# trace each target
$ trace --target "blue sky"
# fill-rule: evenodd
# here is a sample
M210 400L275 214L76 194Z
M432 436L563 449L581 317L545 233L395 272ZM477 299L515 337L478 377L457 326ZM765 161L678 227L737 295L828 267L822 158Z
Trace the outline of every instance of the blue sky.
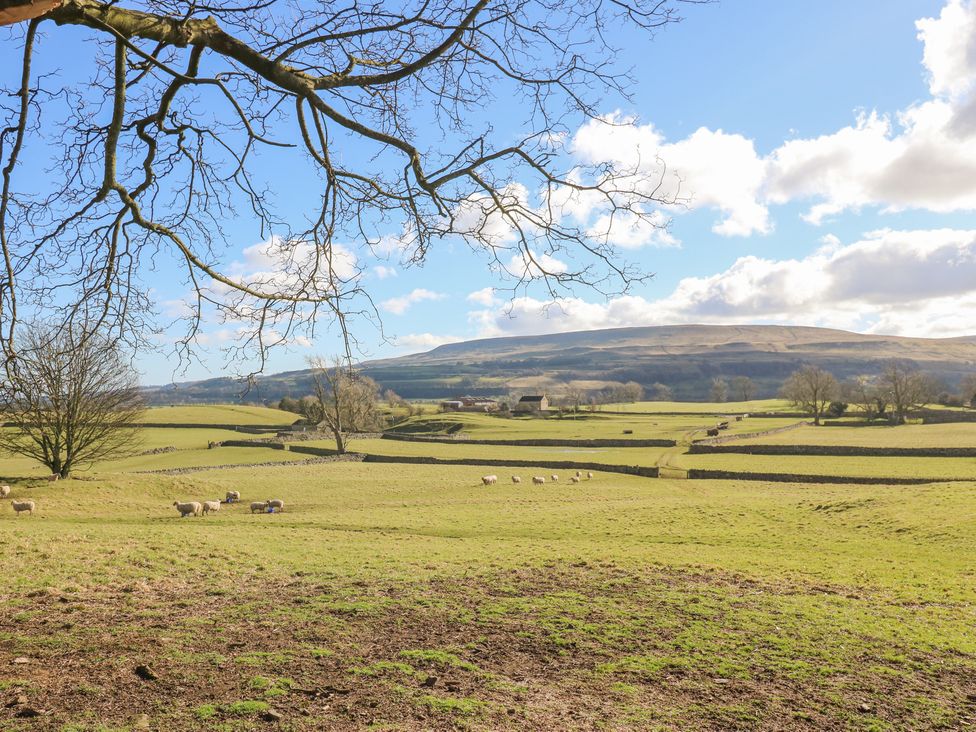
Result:
M363 252L354 254L368 268L367 285L382 314L386 341L369 325L358 330L364 358L376 358L423 350L443 342L501 335L682 322L809 324L906 335L943 337L976 332L976 152L976 37L976 6L970 1L871 0L800 3L769 0L726 0L686 9L683 23L661 30L652 42L636 35L620 37L621 64L634 67L637 82L630 101L608 99L602 112L625 126L584 125L568 140L570 154L588 162L645 160L651 150L681 174L692 200L688 210L663 209L672 220L669 236L622 228L613 232L626 256L657 276L624 297L607 299L584 289L554 307L539 289L511 301L491 289L503 285L462 242L443 242L422 268L403 266L394 252L388 261L367 261ZM234 339L233 331L212 322L201 362L176 375L169 360L150 355L139 361L147 384L219 375L227 369L218 347ZM308 354L334 352L336 340L324 331L314 343L297 342L273 356L268 371L301 368ZM227 222L239 243L223 256L241 270L263 266L258 235ZM154 298L175 310L186 288L163 269L153 280ZM316 181L280 174L279 198L287 205L315 193ZM67 43L46 63L61 67L77 49ZM511 123L502 104L494 106L499 128Z

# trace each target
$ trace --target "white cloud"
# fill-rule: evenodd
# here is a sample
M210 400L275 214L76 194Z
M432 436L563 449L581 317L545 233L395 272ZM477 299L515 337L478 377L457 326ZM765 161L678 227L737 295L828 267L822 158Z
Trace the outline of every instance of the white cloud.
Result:
M385 310L395 315L403 315L413 305L419 302L444 299L445 295L441 293L435 292L422 288L416 288L406 295L398 297L391 298L382 302L381 307Z
M395 268L383 265L376 265L371 269L376 277L381 280L396 277L398 273Z
M494 294L496 289L492 287L487 287L482 289L472 292L466 296L467 301L473 302L485 306L491 306L498 303L498 301Z
M765 156L757 153L753 141L741 135L702 127L679 141L667 141L659 130L617 112L587 123L576 132L570 149L581 162L611 164L618 170L632 172L645 193L656 186L662 198L687 195L689 208L717 210L723 215L712 228L720 235L741 236L771 231L768 206L796 201L811 202L803 218L816 225L842 212L872 206L888 211L915 209L943 212L976 211L976 0L949 0L937 18L923 18L916 23L922 47L922 63L928 74L931 98L889 115L873 110L859 112L852 124L819 136L788 140ZM651 243L623 227L619 245ZM587 212L595 205L591 201L577 201Z
M227 270L233 278L250 287L271 292L301 289L319 295L332 293L341 288L343 283L354 279L359 275L356 255L342 244L332 244L329 251L319 251L313 242L301 240L285 240L275 235L267 240L243 249L241 253L242 258L231 263ZM216 281L213 285L214 291L228 293L229 289Z
M707 277L692 277L681 280L669 296L652 301L636 296L617 297L604 303L589 303L575 297L553 302L524 297L515 299L502 308L473 311L469 317L481 336L529 334L646 325L701 322L720 323L789 323L918 336L940 336L972 334L976 324L976 230L943 229L919 231L882 230L866 234L862 240L844 246L833 236L824 237L824 246L802 259L773 260L752 256L742 257L726 270Z
M521 252L512 257L508 263L506 268L509 273L518 278L537 278L543 276L543 273L552 274L561 274L568 271L568 264L548 254L533 252L529 254Z
M409 352L415 352L424 351L449 343L459 342L464 339L458 337L447 335L437 335L429 333L421 333L417 334L410 334L397 337L395 341L395 346L399 349Z

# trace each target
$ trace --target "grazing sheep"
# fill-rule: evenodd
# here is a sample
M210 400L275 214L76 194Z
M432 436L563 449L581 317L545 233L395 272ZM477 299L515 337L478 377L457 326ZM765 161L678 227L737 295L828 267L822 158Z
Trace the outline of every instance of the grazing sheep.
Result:
M550 477L551 481L556 482L558 482L558 475L556 474L552 474Z
M10 494L11 490L10 485L2 485L0 488L0 498L6 498Z
M545 483L545 478L542 476L534 476L532 479L533 484L535 484L540 485Z
M497 475L488 475L482 477L482 481L485 486L497 484Z
M216 512L220 510L221 503L218 499L213 501L203 501L203 511L204 515L205 515L211 512Z
M587 479L592 479L593 477L593 473L588 471L586 475Z
M199 502L181 502L175 501L173 505L181 515L181 518L192 515L194 516L198 516L202 513L203 509Z
M35 509L35 502L31 500L21 501L17 501L11 501L11 505L16 514L19 516L21 512L28 512L31 516Z
M520 484L521 482L521 478L520 476L513 475L511 478L513 484Z
M268 507L268 503L264 501L258 502L251 502L250 507L250 511L253 515L254 512L264 512Z
M272 513L277 509L279 513L283 511L283 501L279 499L270 499L266 502L268 507Z
M576 471L575 476L575 477L580 478L582 477L582 472L580 471Z
M240 491L227 491L225 503L234 503L240 501Z
M581 480L579 476L571 476L570 481L575 484L580 483L580 479Z

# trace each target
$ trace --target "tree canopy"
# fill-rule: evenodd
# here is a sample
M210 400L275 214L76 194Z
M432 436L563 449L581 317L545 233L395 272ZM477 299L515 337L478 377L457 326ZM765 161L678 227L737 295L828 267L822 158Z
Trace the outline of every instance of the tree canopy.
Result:
M665 225L658 206L681 200L680 180L665 173L651 181L620 164L587 164L564 155L569 134L583 121L600 117L604 98L624 99L631 77L616 64L615 40L624 28L652 33L677 19L675 0L430 0L323 3L143 0L0 1L0 18L22 42L21 62L0 75L6 91L0 104L0 272L0 344L10 357L23 313L41 311L66 323L81 313L102 331L137 341L162 325L148 283L160 260L179 266L188 294L176 343L181 355L191 353L207 317L235 324L240 335L232 348L263 359L270 347L314 334L315 317L353 338L352 320L377 317L361 274L370 254L393 251L404 264L422 264L440 240L455 237L467 242L514 291L540 280L554 297L581 285L618 293L647 275L622 259L606 234L615 221L656 228ZM314 183L314 200L301 220L285 219L274 195L277 182L256 163L262 157ZM268 265L263 271L236 272L224 259L233 242L226 225L230 219L248 221ZM41 72L44 54L72 26L90 41L69 75ZM26 159L49 163L50 175L42 189L20 184ZM499 111L521 134L497 123ZM552 256L560 255L566 266L551 266Z

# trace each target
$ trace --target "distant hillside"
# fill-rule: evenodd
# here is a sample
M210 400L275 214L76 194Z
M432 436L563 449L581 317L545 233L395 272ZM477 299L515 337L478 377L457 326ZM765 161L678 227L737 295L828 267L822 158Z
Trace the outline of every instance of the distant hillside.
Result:
M441 346L425 353L367 362L362 367L374 380L408 398L436 398L464 392L476 395L503 394L514 388L526 389L545 382L583 381L595 386L610 382L636 381L647 387L658 381L671 387L678 400L705 400L712 377L750 376L759 386L761 396L774 396L783 380L800 365L814 362L842 379L879 370L882 361L894 358L912 362L955 386L963 374L976 370L976 336L947 339L929 339L860 334L824 328L761 325L745 326L680 325L676 326L626 328L545 335L484 339ZM146 389L154 403L231 402L240 399L241 385L233 379L222 378ZM261 377L243 400L248 402L275 401L286 395L296 396L310 392L308 371L295 371Z

